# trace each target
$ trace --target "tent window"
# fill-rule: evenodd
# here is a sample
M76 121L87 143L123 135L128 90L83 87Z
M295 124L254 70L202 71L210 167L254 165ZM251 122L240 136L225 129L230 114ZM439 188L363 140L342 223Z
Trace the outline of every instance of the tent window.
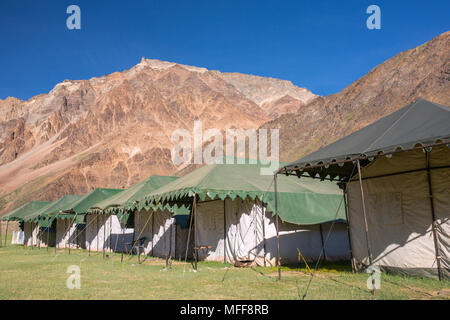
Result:
M368 194L369 211L372 218L372 223L378 225L394 225L403 224L402 201L402 194L399 192L392 192L388 193Z

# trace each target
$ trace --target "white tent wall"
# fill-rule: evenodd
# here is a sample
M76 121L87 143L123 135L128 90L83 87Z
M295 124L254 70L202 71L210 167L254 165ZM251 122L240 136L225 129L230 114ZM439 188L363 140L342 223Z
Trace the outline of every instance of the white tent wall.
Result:
M199 259L203 260L233 263L237 261L253 261L258 265L275 266L277 255L275 218L267 211L259 200L254 201L250 199L243 200L239 198L232 200L228 198L224 201L218 200L201 202L197 203L197 246L210 246L211 248L199 251ZM307 261L313 261L319 258L322 247L322 239L319 225L306 226L284 223L279 220L280 233L280 254L282 264L293 264L298 262L298 248ZM325 258L332 261L339 260L346 260L350 259L348 238L346 224L336 223L333 227L325 252ZM324 224L322 232L323 238L326 239L331 224ZM226 236L226 248L224 248L224 240ZM226 235L223 231L226 227Z
M16 244L23 245L24 243L24 232L22 231L13 231L12 236L11 244Z
M135 213L134 223L135 221L135 240L145 237L147 238L144 244L144 254L162 258L171 257L175 257L176 245L176 233L177 229L175 225L175 220L169 211L165 210L159 210L153 213L145 210L140 211Z
M79 247L77 239L79 236L77 231L76 224L73 223L71 219L56 219L56 248L69 248L69 243L71 248L77 248Z
M370 245L374 264L384 268L404 273L424 275L423 273L437 274L437 266L435 246L432 228L432 215L427 175L426 169L419 171L364 180L363 185L367 215ZM431 170L431 177L434 209L438 227L437 228L438 241L442 259L442 267L447 269L447 275L450 265L450 195L450 168L438 169ZM353 254L356 260L365 265L369 265L360 187L358 181L354 181L349 184L348 195L349 215ZM380 157L362 170L363 178L426 168L426 159L423 151L396 154L390 158ZM449 166L450 154L449 148L433 148L430 154L430 167Z
M36 223L32 222L24 222L24 244L27 246L37 246L38 244L38 236L37 238L39 228L38 228Z
M85 246L92 251L103 251L103 247L107 253L115 250L119 252L124 249L122 240L123 234L123 230L116 215L106 214L88 214L86 217ZM130 231L126 231L125 234L128 235Z

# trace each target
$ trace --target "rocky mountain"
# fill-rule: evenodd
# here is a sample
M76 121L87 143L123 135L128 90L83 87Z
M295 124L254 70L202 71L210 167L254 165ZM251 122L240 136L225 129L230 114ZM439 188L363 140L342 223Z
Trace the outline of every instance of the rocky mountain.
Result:
M222 131L229 128L254 128L286 112L294 112L300 107L312 101L316 96L306 89L298 88L288 81L234 73L230 74L168 62L143 58L140 63L128 70L86 80L67 80L58 84L47 94L42 94L25 101L13 97L0 101L0 210L5 211L33 199L54 200L65 194L83 194L97 187L125 188L153 174L172 174L183 168L175 167L171 160L171 134L176 129L185 129L191 132L195 120L202 120L203 128L216 128Z
M320 97L287 81L235 73L226 73L161 61L144 59L131 69L88 80L67 80L59 84L48 94L42 94L25 101L14 98L0 99L0 210L4 212L30 200L54 200L65 194L83 194L97 187L125 188L153 174L183 174L195 167L176 167L172 164L170 151L173 145L169 138L175 129L185 129L191 132L194 120L203 120L203 129L216 128L223 131L228 128L280 128L281 159L285 161L294 160L361 128L421 97L445 105L450 106L450 32L446 32L422 45L401 53L379 65L340 92L326 97Z
M280 128L280 156L282 160L293 161L368 125L377 120L420 98L426 99L443 105L450 106L450 32L446 32L422 45L398 54L392 58L379 65L362 77L338 93L325 97L319 97L310 103L302 107L295 113L282 115L278 118L261 126L267 128Z

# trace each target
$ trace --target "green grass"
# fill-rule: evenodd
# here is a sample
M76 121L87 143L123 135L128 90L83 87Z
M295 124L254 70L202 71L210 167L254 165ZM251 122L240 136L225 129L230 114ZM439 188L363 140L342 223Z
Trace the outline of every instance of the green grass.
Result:
M300 299L304 293L310 278L304 266L282 267L282 281L277 281L277 268L237 268L219 263L207 262L199 262L199 272L194 273L190 263L173 261L171 269L164 271L164 260L148 257L142 264L138 264L136 256L126 257L122 265L120 261L120 254L109 254L109 258L103 260L102 253L92 252L90 257L87 251L72 250L70 256L67 250L59 250L55 256L54 249L33 249L15 245L0 248L0 299ZM353 274L347 263L323 264L321 270L313 277L307 299L450 299L450 281L439 282L438 280L396 276L383 274L380 288L374 298L366 287L367 274ZM81 290L68 290L65 282L69 276L66 271L69 265L79 265L81 270Z

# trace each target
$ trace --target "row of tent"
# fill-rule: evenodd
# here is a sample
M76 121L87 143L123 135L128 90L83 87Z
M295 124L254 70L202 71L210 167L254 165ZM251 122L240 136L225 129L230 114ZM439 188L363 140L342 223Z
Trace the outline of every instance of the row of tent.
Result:
M32 201L3 216L2 220L15 220L23 222L24 244L28 246L54 246L58 248L80 248L92 251L115 252L130 252L133 246L140 248L140 253L157 257L183 259L187 256L202 260L226 262L236 264L277 265L277 223L275 215L275 194L272 189L273 176L260 175L260 164L242 164L217 164L204 166L181 178L155 175L127 189L96 189L83 196L67 195L54 202ZM278 180L278 197L280 258L283 264L298 263L300 258L311 262L322 257L327 260L349 260L350 256L345 210L342 205L343 192L333 183L323 183L313 180L300 180L283 177ZM323 248L326 237L332 238L327 246Z
M96 250L127 250L125 243L143 239L142 248L146 254L162 257L181 257L186 253L191 257L207 260L265 265L295 264L299 259L312 260L351 260L353 269L364 270L374 266L390 272L444 278L450 277L450 108L420 99L415 102L299 160L281 167L273 177L260 175L260 166L251 164L222 164L204 166L181 178L152 176L148 180L126 190L96 189L91 193L68 204L72 198L62 198L55 203L31 202L7 215L3 219L20 220L30 224L25 230L26 244L36 244L32 225L49 229L57 220L55 246L72 245L73 233L82 230L79 226L84 225L84 240L74 245ZM58 234L58 225L65 223L61 230L71 231ZM129 230L133 230L129 241L124 238Z

